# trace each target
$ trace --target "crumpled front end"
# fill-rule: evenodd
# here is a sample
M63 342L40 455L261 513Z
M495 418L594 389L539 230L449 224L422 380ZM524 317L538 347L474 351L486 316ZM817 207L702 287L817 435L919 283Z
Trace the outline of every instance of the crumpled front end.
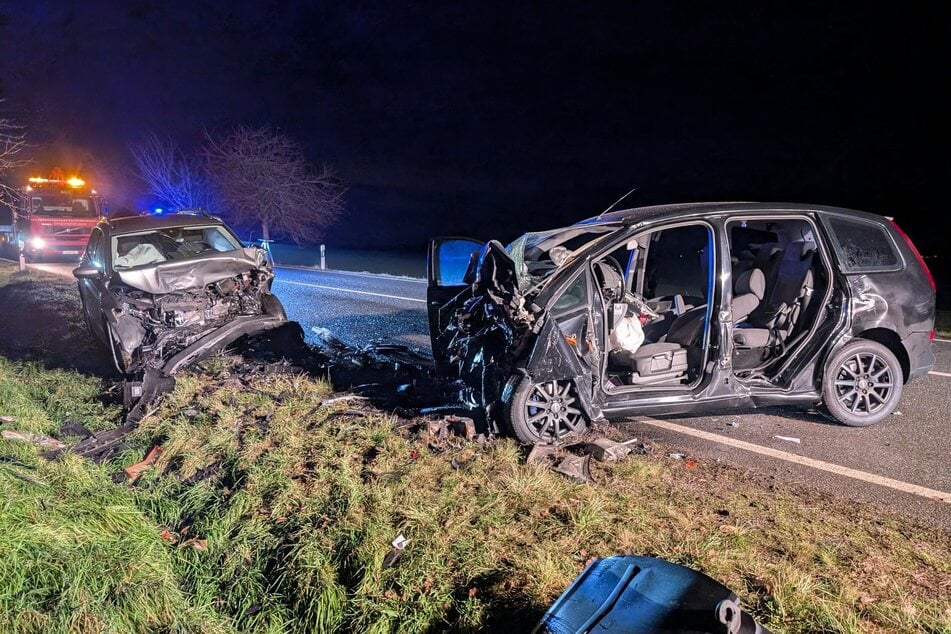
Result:
M120 272L108 287L112 306L103 306L116 364L125 373L137 373L153 367L170 375L187 361L196 360L187 354L182 359L182 353L195 346L202 348L199 352L211 352L244 335L282 325L287 320L279 301L269 292L274 273L259 261L246 258L225 258L215 257L188 263L188 270L169 271L183 268L180 264ZM180 282L183 278L199 284L188 288ZM174 358L179 360L172 368L167 366ZM200 346L207 337L212 345Z
M514 372L529 343L540 327L542 312L519 287L514 264L499 242L493 241L486 245L466 279L471 279L471 288L466 291L470 296L463 304L450 328L454 330L448 348L452 363L457 364L459 376L466 385L466 397L471 405L485 407L497 400L504 382Z

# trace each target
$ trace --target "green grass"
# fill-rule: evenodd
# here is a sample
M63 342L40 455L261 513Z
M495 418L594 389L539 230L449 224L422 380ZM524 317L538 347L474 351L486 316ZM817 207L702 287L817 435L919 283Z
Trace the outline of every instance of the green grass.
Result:
M241 391L226 382L229 365L221 360L201 375L187 375L130 439L131 450L104 466L71 456L48 462L30 445L0 440L0 619L4 632L180 632L457 631L529 629L592 557L625 552L658 556L699 569L735 590L760 621L776 632L951 631L951 535L872 507L782 485L767 488L736 469L703 461L693 470L658 453L595 469L596 486L579 484L524 460L518 446L507 440L435 453L387 413L345 414L347 403L313 409L331 390L326 384L306 377L269 375L257 378ZM105 384L98 376L44 366L40 356L0 360L0 414L17 418L0 426L53 434L67 417L101 430L117 423L120 412L97 398ZM111 474L136 461L156 442L163 447L162 458L134 486L114 483ZM397 567L382 568L390 542L400 532L411 540ZM222 465L215 475L190 486L182 481L215 461Z
M656 555L700 569L734 589L761 620L777 632L947 631L951 624L951 539L948 534L880 513L870 507L794 490L767 491L732 469L703 463L693 470L659 457L641 457L595 470L599 485L587 487L524 461L514 442L502 441L433 455L422 440L395 432L393 419L384 414L334 416L335 405L303 418L330 388L305 377L265 377L243 392L209 377L187 376L131 439L134 449L105 467L74 457L47 462L30 446L0 440L0 455L14 456L28 466L0 465L0 621L16 632L85 631L380 631L471 630L534 622L591 557L626 552ZM117 413L94 402L97 380L0 359L0 412L16 411L16 427L51 433L67 409L55 394L75 393L75 413L84 420L114 421ZM111 473L136 460L157 440L165 449L159 464L134 486L112 483ZM381 568L391 540L400 532L412 540L396 568ZM181 481L216 460L224 466L215 476L187 487ZM160 538L163 529L179 537L176 545ZM34 477L46 486L17 478L12 471ZM203 540L203 550L186 544L191 537Z

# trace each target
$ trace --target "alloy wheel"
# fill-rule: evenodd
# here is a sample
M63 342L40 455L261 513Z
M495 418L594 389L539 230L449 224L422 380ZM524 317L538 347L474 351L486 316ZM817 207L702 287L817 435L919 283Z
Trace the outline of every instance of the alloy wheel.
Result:
M873 415L886 405L893 391L893 376L888 364L881 356L870 352L860 352L846 358L840 366L834 381L836 396L840 404L853 414L861 416Z
M557 442L569 435L580 433L586 426L581 410L574 406L576 399L570 382L549 381L534 385L525 403L525 422L540 440Z

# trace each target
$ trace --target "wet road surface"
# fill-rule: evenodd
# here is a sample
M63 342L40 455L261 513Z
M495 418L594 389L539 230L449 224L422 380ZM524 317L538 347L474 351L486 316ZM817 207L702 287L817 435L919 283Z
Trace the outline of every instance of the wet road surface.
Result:
M951 342L935 341L934 348L937 360L933 373L906 385L898 413L870 428L851 428L832 423L814 411L794 408L769 408L761 410L727 411L716 415L660 418L636 417L618 425L641 439L659 441L672 451L747 467L753 476L794 482L890 508L951 528L951 503L933 499L951 495ZM312 327L325 328L341 339L357 346L379 339L430 350L425 300L426 284L422 280L355 273L278 267L274 290L284 304L290 318L300 322L309 339L317 339ZM72 266L46 264L36 267L67 276ZM776 435L799 439L799 443L778 439ZM921 488L928 488L934 495L923 494ZM849 469L850 477L840 474Z

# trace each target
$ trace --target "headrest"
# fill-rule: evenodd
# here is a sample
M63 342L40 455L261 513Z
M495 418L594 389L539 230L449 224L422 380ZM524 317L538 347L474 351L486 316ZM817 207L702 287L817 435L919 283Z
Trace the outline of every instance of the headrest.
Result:
M595 272L602 289L609 289L616 292L620 292L623 287L623 279L616 267L606 261L601 261L596 263Z
M735 295L740 295L752 293L760 300L764 297L766 282L763 271L757 268L753 268L745 271L738 275L734 282L734 291Z
M778 256L782 254L783 250L779 243L773 242L765 243L759 245L756 251L756 261L763 262L774 259ZM752 247L756 245L749 245Z

